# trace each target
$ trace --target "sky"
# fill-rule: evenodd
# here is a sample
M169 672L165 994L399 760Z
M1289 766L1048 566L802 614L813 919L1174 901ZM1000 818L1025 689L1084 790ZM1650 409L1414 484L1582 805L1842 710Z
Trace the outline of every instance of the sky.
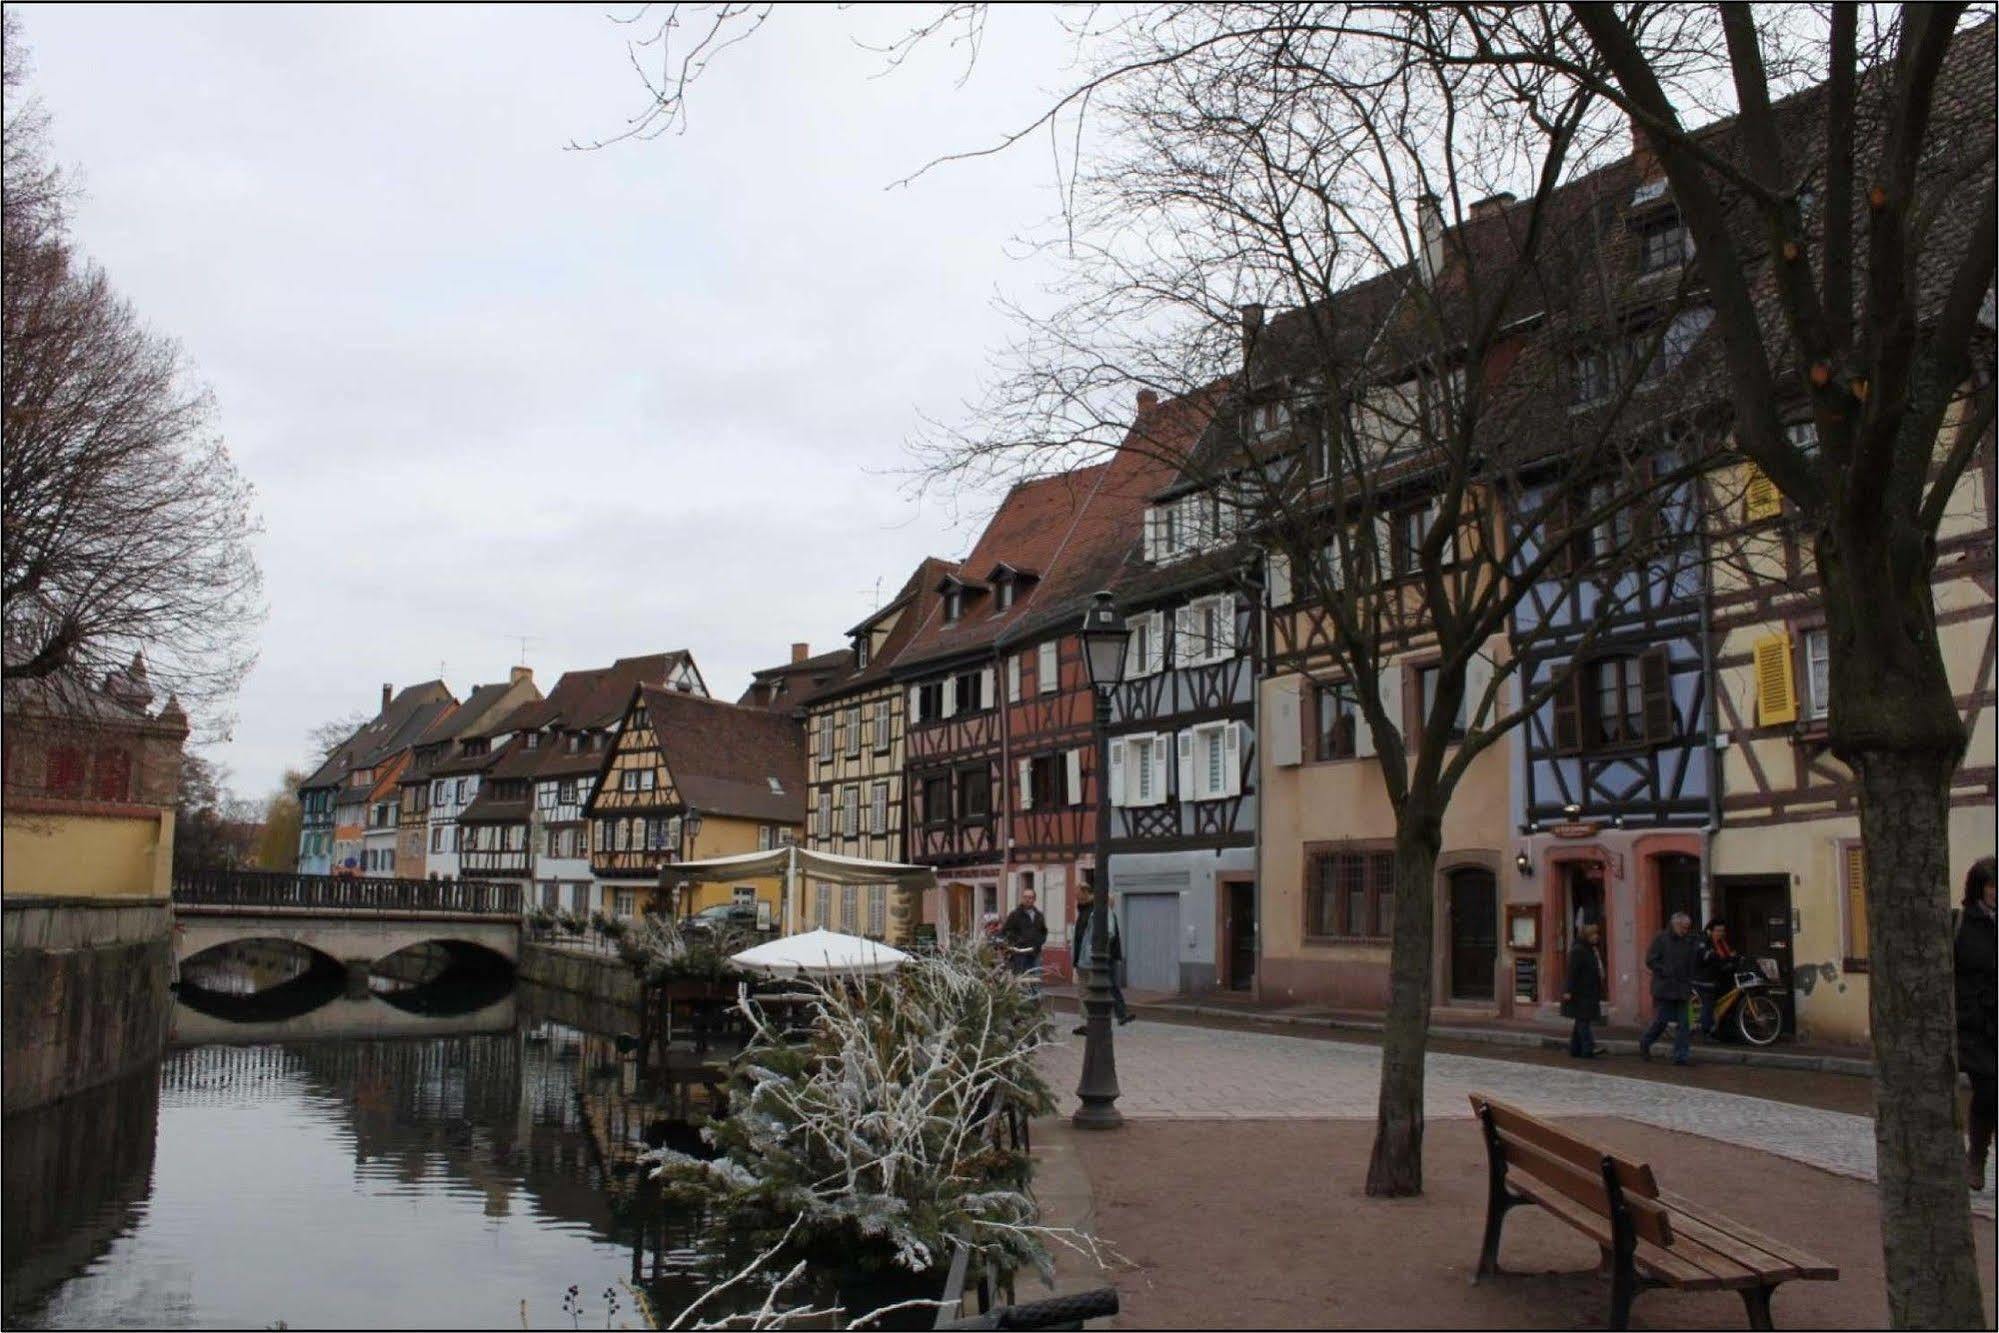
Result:
M696 92L687 133L582 152L566 147L617 133L646 97L626 54L628 8L26 7L19 9L56 156L81 182L73 235L155 328L178 339L217 399L220 427L255 494L268 615L228 740L207 747L238 795L261 796L307 755L309 728L379 703L379 690L442 676L460 697L524 659L546 690L563 670L688 647L714 695L731 698L800 640L823 652L899 586L923 555L962 555L994 496L913 497L906 445L930 419L960 420L1009 330L995 299L1033 300L1048 274L1008 247L1057 205L1045 142L894 183L939 154L983 146L1040 110L1067 51L1045 13L995 22L974 70L939 44L893 72L856 40L893 37L903 21L883 12L791 8L717 62Z

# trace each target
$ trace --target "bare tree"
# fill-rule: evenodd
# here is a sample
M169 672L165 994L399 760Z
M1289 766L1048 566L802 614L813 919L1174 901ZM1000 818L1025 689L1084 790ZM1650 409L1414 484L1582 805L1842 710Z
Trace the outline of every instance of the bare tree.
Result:
M310 750L323 761L351 739L376 716L365 710L354 710L347 714L321 723L308 730L307 737Z
M0 520L4 527L4 557L0 557L0 617L4 617L4 678L10 681L62 677L90 685L143 651L153 682L199 711L206 704L211 723L253 658L249 639L261 617L259 574L251 553L251 492L213 428L213 401L191 381L178 347L147 329L100 269L77 258L68 240L62 177L47 160L44 115L31 101L11 108L24 64L16 21L10 14L5 33L10 112L6 123L5 284L0 309Z

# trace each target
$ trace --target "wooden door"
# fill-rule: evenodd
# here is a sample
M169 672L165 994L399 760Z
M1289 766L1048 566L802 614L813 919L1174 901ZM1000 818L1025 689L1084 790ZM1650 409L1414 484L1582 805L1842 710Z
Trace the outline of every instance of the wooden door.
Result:
M1450 993L1453 999L1489 1000L1493 998L1498 937L1495 877L1488 871L1476 868L1453 871L1449 877Z
M1256 958L1255 886L1251 883L1234 882L1227 884L1228 962L1228 984L1231 989L1241 991L1252 990L1254 983Z
M1776 961L1779 974L1770 991L1783 1011L1784 1033L1795 1033L1795 1006L1792 985L1792 957L1790 887L1788 875L1719 877L1716 882L1716 914L1726 923L1731 944L1739 952L1752 959L1770 958Z

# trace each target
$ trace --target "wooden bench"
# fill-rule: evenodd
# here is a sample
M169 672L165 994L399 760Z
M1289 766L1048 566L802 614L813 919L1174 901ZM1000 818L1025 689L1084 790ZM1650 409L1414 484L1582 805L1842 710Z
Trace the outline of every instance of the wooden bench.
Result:
M1753 1329L1771 1329L1771 1297L1779 1284L1793 1279L1837 1280L1838 1268L1658 1187L1650 1165L1631 1162L1520 1110L1475 1093L1469 1098L1480 1122L1488 1153L1489 1186L1488 1209L1477 1272L1479 1278L1499 1273L1498 1252L1504 1217L1514 1206L1533 1203L1599 1243L1611 1280L1610 1328L1627 1329L1632 1301L1641 1289L1738 1290Z

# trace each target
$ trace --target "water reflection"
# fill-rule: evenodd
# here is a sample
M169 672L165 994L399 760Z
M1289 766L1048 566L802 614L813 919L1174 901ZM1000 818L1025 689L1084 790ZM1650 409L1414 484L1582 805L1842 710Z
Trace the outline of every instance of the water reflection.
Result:
M174 1015L178 1043L154 1078L141 1078L5 1124L5 1257L0 1306L10 1327L252 1326L378 1327L575 1326L562 1301L572 1283L580 1290L583 1326L603 1325L607 1287L622 1306L615 1323L642 1327L629 1282L674 1312L698 1292L703 1261L690 1219L665 1217L639 1176L610 1172L582 1111L640 1121L664 1113L619 1059L615 1041L561 1021L595 1017L606 1035L628 1025L616 1011L584 1015L570 998L521 990L326 995L307 970L267 981L264 998L187 990Z

